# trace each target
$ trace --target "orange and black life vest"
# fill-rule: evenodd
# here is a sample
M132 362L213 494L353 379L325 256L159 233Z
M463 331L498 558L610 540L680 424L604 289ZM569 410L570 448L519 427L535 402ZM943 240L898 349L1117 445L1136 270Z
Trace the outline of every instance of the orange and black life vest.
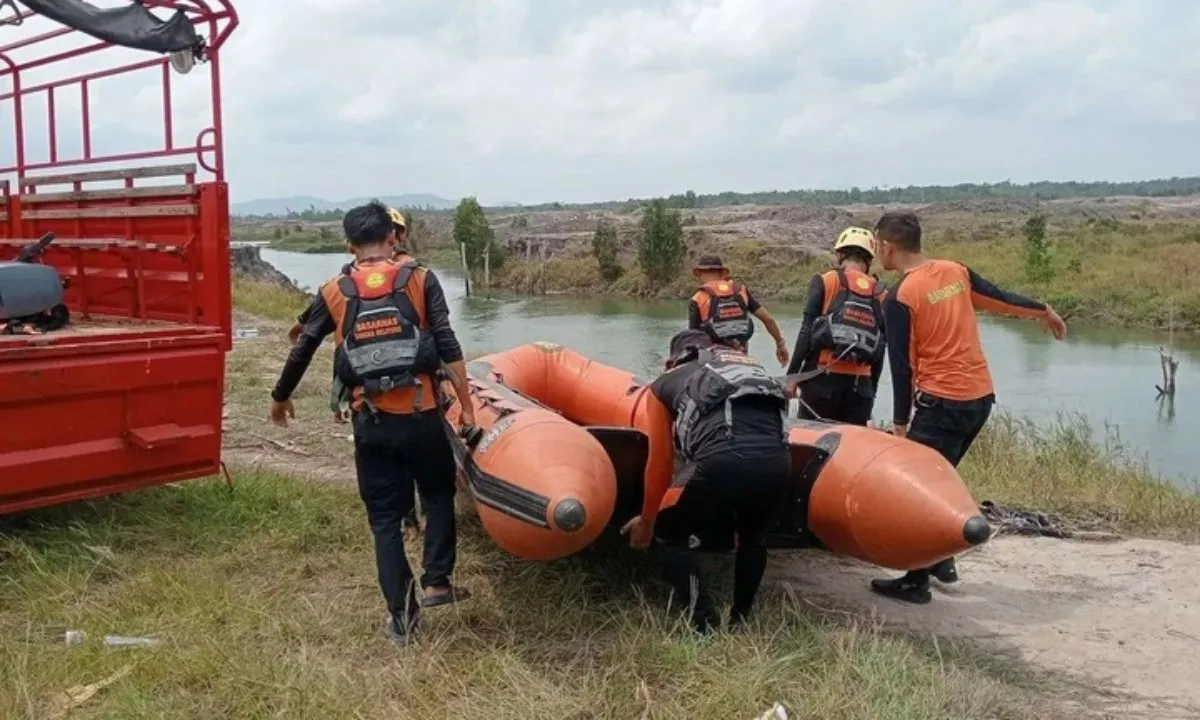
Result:
M823 274L824 292L824 304L821 315L813 324L812 345L820 350L818 364L833 373L855 375L870 375L872 365L884 351L883 324L881 314L881 294L877 281L866 273L840 268Z
M335 324L335 375L353 394L352 406L358 409L363 405L382 412L405 414L435 407L435 374L440 366L433 335L429 333L424 300L425 270L409 257L400 261L380 259L351 264L336 278L322 286L321 293Z
M754 332L754 325L749 313L749 293L741 283L731 280L718 280L708 282L701 286L694 297L700 312L701 329L705 330L713 339L724 344L737 344L745 347Z

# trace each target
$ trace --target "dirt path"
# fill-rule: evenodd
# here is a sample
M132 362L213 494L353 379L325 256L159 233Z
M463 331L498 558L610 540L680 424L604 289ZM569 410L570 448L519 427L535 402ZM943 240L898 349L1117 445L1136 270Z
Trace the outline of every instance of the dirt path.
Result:
M885 624L923 634L972 639L994 649L1015 648L1033 666L1080 680L1080 702L1097 717L1200 718L1200 685L1194 658L1200 650L1200 546L1142 539L1095 543L1003 536L959 560L960 582L950 586L935 585L935 599L930 605L912 606L875 596L867 589L869 578L888 574L855 562L813 554L778 558L773 564L770 577L791 586L798 597L876 615Z

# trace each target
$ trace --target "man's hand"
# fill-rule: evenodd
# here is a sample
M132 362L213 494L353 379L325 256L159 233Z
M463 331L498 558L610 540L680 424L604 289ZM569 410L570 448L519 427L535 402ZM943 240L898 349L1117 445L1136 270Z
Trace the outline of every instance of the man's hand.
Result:
M799 383L795 380L787 380L784 384L785 392L789 398L796 398L799 394Z
M1040 324L1052 334L1056 340L1062 340L1066 334L1066 323L1057 312L1047 304L1045 313L1040 320Z
M276 425L282 427L287 427L289 419L295 419L295 412L292 399L281 401L272 401L269 411L269 419Z
M648 547L653 533L653 522L649 521L638 515L631 519L621 528L620 533L623 535L629 535L630 543L631 547L642 549Z
M903 438L906 437L908 429L908 424L893 424L891 431L895 436Z
M786 367L788 364L790 357L786 344L781 340L776 341L775 350L775 355L781 366Z

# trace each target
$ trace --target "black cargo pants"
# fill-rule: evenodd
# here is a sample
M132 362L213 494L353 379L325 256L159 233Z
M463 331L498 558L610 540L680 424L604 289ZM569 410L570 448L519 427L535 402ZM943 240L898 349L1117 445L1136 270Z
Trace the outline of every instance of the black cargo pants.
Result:
M449 586L456 560L456 522L454 504L457 468L440 413L437 408L413 414L355 412L353 420L357 482L374 540L379 583L390 613L400 623L410 620L418 613L419 603L413 576L405 554L402 520L412 512L414 504L414 480L426 517L421 587Z
M700 461L676 504L662 512L655 528L656 539L663 556L665 578L672 588L675 602L686 603L693 627L703 632L720 625L715 603L702 579L695 554L701 538L721 536L733 529L737 535L734 575L734 596L730 614L731 623L744 621L749 615L762 580L767 561L765 537L769 522L786 495L790 474L790 454L785 445L777 450L750 452L727 451Z
M800 399L797 415L799 419L821 420L865 426L871 419L875 401L875 393L869 376L856 376L843 374L825 373L798 386Z
M957 467L989 419L995 400L994 393L971 401L959 401L942 398L919 391L914 395L914 412L908 428L907 438L932 448ZM927 582L932 568L910 571L909 578Z

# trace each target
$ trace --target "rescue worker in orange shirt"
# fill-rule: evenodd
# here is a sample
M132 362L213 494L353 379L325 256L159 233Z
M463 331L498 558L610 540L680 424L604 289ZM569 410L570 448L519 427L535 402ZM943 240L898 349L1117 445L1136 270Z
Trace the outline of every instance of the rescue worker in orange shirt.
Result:
M799 418L824 420L866 426L871 419L879 380L884 365L885 347L882 286L869 272L875 253L875 240L870 230L851 226L841 233L834 244L838 268L812 277L800 328L787 374L822 372L799 384ZM791 381L789 391L795 393L798 385Z
M635 547L645 547L654 535L662 553L666 578L673 589L675 600L688 609L693 630L704 633L718 629L722 619L701 578L694 554L705 538L723 538L736 531L733 601L729 613L729 625L742 624L749 616L766 567L765 535L768 522L785 497L790 475L790 458L784 425L788 399L783 387L743 351L715 343L703 330L689 329L676 334L670 341L668 370L650 385L651 395L663 406L664 422L672 422L677 467L669 487L647 488L641 513L622 528Z
M775 342L775 356L781 366L788 363L788 353L785 340L776 321L742 283L731 279L729 271L718 256L702 256L693 267L693 274L702 284L688 302L688 329L701 329L707 332L713 340L748 352L748 343L754 331L754 325L751 315L760 319Z
M392 222L393 236L389 241L393 259L401 259L407 252L405 242L407 234L407 223L403 214L394 208L388 206L388 214ZM349 400L344 387L335 370L331 387L331 397L330 406L335 422L342 424L349 422L350 417ZM414 497L414 507L403 521L405 535L414 541L420 537L420 522L418 516L419 504ZM297 321L289 331L289 341L295 344L311 313L311 304L297 317ZM352 264L343 265L342 273L347 273ZM353 247L347 243L347 251L353 255Z
M453 387L464 413L462 433L470 445L478 441L461 348L450 322L444 294L436 275L404 254L394 258L394 231L387 207L376 201L347 211L342 226L356 259L322 287L310 306L305 326L288 357L272 395L269 418L283 427L294 414L291 396L325 336L335 336L335 372L350 392L358 488L373 532L379 582L388 608L387 630L393 641L407 645L418 625L420 609L465 600L472 594L450 582L456 560L457 535L454 508L457 468L438 401L437 373L444 362L450 370ZM423 597L418 600L414 579L404 552L402 520L413 506L413 480L421 494L427 517L424 551Z
M883 269L900 271L901 279L884 303L889 361L894 389L893 433L934 448L956 468L988 420L995 400L993 381L981 346L976 310L1038 320L1058 341L1066 335L1065 322L1049 305L1008 292L987 281L962 263L926 257L922 249L922 231L918 218L912 213L886 213L877 222L874 232ZM911 571L893 580L873 579L871 589L881 594L912 603L930 602L929 576L946 583L958 580L954 559L950 557L929 568Z

